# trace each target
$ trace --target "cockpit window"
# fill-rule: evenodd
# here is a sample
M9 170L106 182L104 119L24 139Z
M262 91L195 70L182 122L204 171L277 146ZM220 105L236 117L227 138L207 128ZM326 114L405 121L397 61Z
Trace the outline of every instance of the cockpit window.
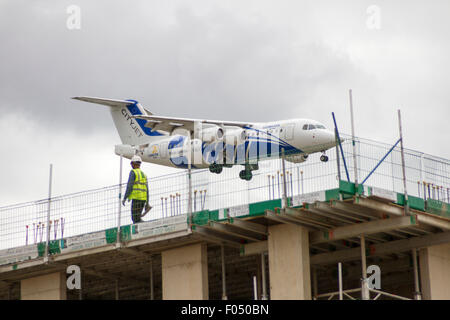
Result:
M304 130L322 129L326 129L325 126L324 126L320 124L304 124L302 128Z

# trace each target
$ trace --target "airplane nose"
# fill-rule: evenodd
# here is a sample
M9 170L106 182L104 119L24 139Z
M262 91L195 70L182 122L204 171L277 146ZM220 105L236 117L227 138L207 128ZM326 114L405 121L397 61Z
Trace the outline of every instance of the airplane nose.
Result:
M335 146L336 146L336 142L335 133L333 131L329 130L327 132L327 141L330 145ZM340 140L341 144L346 140L340 136Z

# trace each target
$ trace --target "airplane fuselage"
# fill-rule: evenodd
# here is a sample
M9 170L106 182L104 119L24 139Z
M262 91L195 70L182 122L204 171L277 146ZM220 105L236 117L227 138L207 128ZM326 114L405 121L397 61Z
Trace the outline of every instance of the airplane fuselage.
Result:
M293 162L303 162L310 153L323 152L335 146L335 134L316 121L305 119L293 119L264 123L255 123L251 126L245 127L245 140L238 144L227 143L227 139L207 143L200 139L190 139L188 135L182 134L165 135L151 138L148 144L137 148L130 145L116 145L116 154L121 154L129 159L135 154L140 155L143 161L178 168L187 168L188 160L190 156L192 168L206 168L213 164L222 164L229 165L242 164L280 157L283 151L289 160Z

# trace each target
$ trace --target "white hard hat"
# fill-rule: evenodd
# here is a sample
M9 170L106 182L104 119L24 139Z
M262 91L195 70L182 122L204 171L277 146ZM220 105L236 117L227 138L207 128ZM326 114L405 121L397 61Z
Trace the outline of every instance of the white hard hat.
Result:
M131 162L140 162L138 163L142 162L141 157L140 157L136 155L132 157Z

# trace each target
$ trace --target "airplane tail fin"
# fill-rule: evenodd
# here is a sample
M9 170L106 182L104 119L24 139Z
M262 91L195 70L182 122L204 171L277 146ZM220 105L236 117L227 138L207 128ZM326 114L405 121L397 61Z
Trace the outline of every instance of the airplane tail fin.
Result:
M139 102L132 100L119 100L90 97L73 97L73 99L93 103L104 105L109 107L115 125L123 144L134 145L140 145L145 144L152 140L152 137L165 135L157 131L152 131L152 129L145 126L146 120L132 118L133 115L152 115L152 113L144 108Z

